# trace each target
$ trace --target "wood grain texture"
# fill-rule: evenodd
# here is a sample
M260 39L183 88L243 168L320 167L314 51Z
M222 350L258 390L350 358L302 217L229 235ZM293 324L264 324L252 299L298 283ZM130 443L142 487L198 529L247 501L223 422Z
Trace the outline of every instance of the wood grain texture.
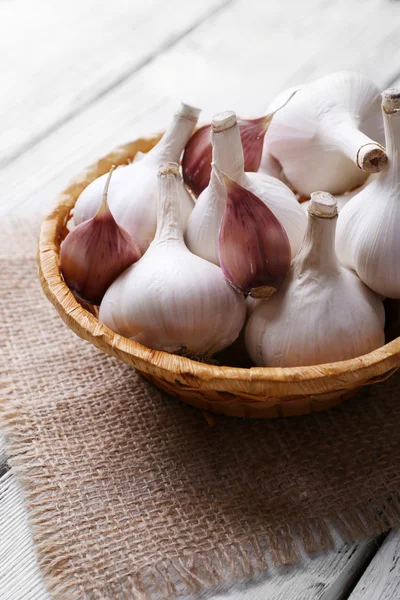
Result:
M114 0L111 8L94 0L70 0L64 3L55 3L51 0L40 0L40 3L27 0L0 3L0 56L8 59L2 61L2 84L7 92L0 95L0 114L5 116L0 139L0 166L6 164L22 153L27 151L64 123L89 106L96 100L120 85L128 78L151 62L156 55L172 46L213 11L226 4L228 0L206 0L188 3L183 0L170 0L167 7L163 0Z
M291 567L272 568L268 575L256 581L248 581L242 584L233 585L225 591L220 590L205 596L210 600L343 600L348 597L348 593L352 585L360 576L364 568L376 551L377 543L372 541L349 545L340 544L336 538L338 544L336 552L332 552L328 555L318 555L312 558L304 556L301 566ZM201 600L193 596L184 600Z
M349 600L398 600L400 597L400 526L390 533L364 573L353 592L350 596Z

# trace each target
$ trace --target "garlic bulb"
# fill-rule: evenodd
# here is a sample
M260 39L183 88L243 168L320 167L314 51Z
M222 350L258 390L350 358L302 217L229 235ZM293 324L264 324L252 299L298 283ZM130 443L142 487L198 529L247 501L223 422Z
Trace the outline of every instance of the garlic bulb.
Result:
M187 143L182 160L182 169L184 181L193 191L198 196L208 186L211 174L212 150L211 134L212 124L207 124L196 131ZM239 128L244 156L244 171L249 172L257 172L259 169L263 150L264 138L274 115L289 102L297 91L295 89L285 95L285 99L280 104L276 104L273 109L264 116L253 119L238 119L237 123ZM272 175L280 171L279 163L271 156L268 165L265 159L263 172Z
M233 180L214 166L218 177L222 179L227 191L226 205L219 233L219 261L224 275L234 288L243 293L258 298L265 298L275 293L283 281L290 266L291 254L290 243L283 227L270 210L260 199Z
M282 180L283 174L282 167L278 160L269 153L268 150L265 150L265 144L263 147L263 151L258 172L278 179Z
M354 270L366 285L383 296L400 299L400 271L398 267L400 252L400 89L388 89L382 95L382 109L385 128L386 144L389 161L388 169L380 174L345 206L340 214L336 247L338 255L343 264Z
M111 286L105 295L100 308L99 319L114 331L154 349L197 356L210 355L228 346L237 338L245 320L245 301L243 295L235 291L225 279L220 268L192 254L184 244L179 214L182 201L183 187L177 164L170 163L159 169L159 196L156 235L143 257L134 265L123 273Z
M157 196L157 173L160 164L170 161L179 162L180 156L196 124L200 111L190 106L182 104L159 143L140 159L117 169L114 175L109 192L109 202L110 208L118 224L125 228L139 244L142 253L146 250L153 238L156 230ZM106 174L91 183L82 193L78 199L74 211L74 224L77 225L92 217L99 207ZM185 190L180 196L181 205L180 217L185 225L193 206L193 202L189 193Z
M382 139L382 121L379 109L379 90L374 84L362 75L348 72L342 72L329 75L303 87L283 109L276 114L268 130L265 140L266 151L277 159L282 166L285 176L295 190L301 194L308 195L316 189L323 189L338 195L362 184L370 172L378 172L385 168L388 158L379 143Z
M314 192L311 197L308 226L305 238L299 253L292 262L287 278L279 290L269 299L262 301L253 309L245 331L245 343L250 356L256 364L277 367L306 366L350 359L370 352L384 344L384 313L382 301L360 281L356 275L340 265L335 253L335 233L337 217L336 202L330 194L323 192Z
M296 254L301 244L306 227L306 216L294 195L288 187L279 180L260 173L244 173L244 159L239 128L237 124L235 112L230 111L213 116L212 129L213 161L218 168L232 179L263 201L282 225L289 239L292 257ZM211 262L219 265L218 248L218 237L226 203L226 190L213 170L208 187L201 193L189 218L185 236L188 247L193 253Z
M108 175L104 189L102 202L94 217L77 226L73 231L69 233L61 246L60 257L60 268L67 285L82 299L93 304L99 304L107 289L120 273L140 258L141 254L138 246L130 234L117 224L108 207L107 193L114 166Z

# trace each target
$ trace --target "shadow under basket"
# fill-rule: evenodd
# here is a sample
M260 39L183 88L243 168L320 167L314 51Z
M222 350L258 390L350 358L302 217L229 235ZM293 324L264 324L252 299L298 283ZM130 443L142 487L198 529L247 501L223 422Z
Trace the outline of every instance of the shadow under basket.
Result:
M47 297L55 307L63 320L77 335L91 343L101 350L132 366L156 386L180 400L206 411L240 417L265 418L300 415L324 410L340 403L354 394L361 386L382 381L394 373L400 367L400 338L393 339L393 333L389 332L390 342L373 352L351 360L308 367L276 368L221 366L207 364L161 351L156 351L116 334L98 321L96 309L90 305L83 305L79 303L63 280L59 267L60 245L67 233L67 224L76 201L83 189L95 179L108 171L112 165L127 164L133 160L137 152L148 152L162 136L157 134L118 147L109 154L80 173L56 199L54 207L42 224L39 243L38 260L41 283ZM399 302L391 302L389 315L392 322L396 321Z

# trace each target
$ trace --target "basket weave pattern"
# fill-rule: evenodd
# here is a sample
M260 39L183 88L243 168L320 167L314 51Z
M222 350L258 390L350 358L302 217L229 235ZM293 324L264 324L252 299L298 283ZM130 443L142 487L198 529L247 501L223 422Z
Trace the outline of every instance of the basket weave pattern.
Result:
M43 222L40 235L38 257L39 271L43 290L64 321L76 334L112 356L134 367L158 387L181 400L204 410L233 416L266 418L306 414L326 409L339 403L351 396L360 386L381 381L393 374L400 366L400 337L367 355L342 362L306 367L276 368L244 368L209 365L175 355L153 350L114 333L98 321L95 308L79 303L63 280L59 268L60 245L67 232L66 226L76 201L83 189L96 178L109 171L112 165L128 164L138 152L148 152L162 136L156 134L121 146L80 173L56 199L54 207Z

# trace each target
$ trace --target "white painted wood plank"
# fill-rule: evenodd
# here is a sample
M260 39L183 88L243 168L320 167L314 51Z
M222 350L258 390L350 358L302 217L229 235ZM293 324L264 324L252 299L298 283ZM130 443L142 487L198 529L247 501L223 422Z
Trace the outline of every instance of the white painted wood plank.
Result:
M228 592L210 595L208 600L344 600L355 577L359 577L364 567L375 551L376 543L372 541L349 545L339 543L336 536L338 547L337 551L317 556L313 558L304 556L301 565L293 567L272 567L268 576L257 583L247 582L243 584L232 586ZM186 600L197 600L194 595Z
M12 472L8 471L0 480L0 597L4 600L51 600L38 569L29 526L20 488Z
M165 125L175 105L182 99L204 107L202 118L207 118L219 109L233 108L243 115L263 112L271 97L286 85L313 78L329 69L350 68L358 69L376 78L381 87L400 67L400 45L395 43L394 33L400 33L400 3L371 0L349 4L346 0L338 0L326 3L322 0L305 0L299 4L294 0L273 4L247 0L233 5L208 20L175 46L77 115L0 171L0 216L10 212L23 213L45 210L55 195L79 169L111 149L114 145ZM385 61L389 43L386 36L392 34L391 61ZM375 56L365 62L365 48ZM338 48L332 45L339 35Z
M42 138L57 126L90 104L93 100L119 84L134 71L144 66L158 53L172 45L214 9L225 5L228 0L204 0L197 2L174 0L114 0L111 5L97 0L70 0L56 3L52 0L14 0L0 3L0 62L2 82L0 98L1 131L0 142L0 166Z
M349 600L398 600L400 597L400 526L390 533L356 586L353 592L350 596Z
M164 90L193 100L208 110L214 108L222 109L231 108L244 114L251 112L258 113L266 108L270 96L285 88L336 70L358 70L372 78L381 86L400 69L400 3L383 0L301 0L283 0L279 2L260 2L256 0L239 0L233 10L220 14L204 27L200 27L162 58L166 72L170 61L180 65L179 70L172 70L165 78Z

